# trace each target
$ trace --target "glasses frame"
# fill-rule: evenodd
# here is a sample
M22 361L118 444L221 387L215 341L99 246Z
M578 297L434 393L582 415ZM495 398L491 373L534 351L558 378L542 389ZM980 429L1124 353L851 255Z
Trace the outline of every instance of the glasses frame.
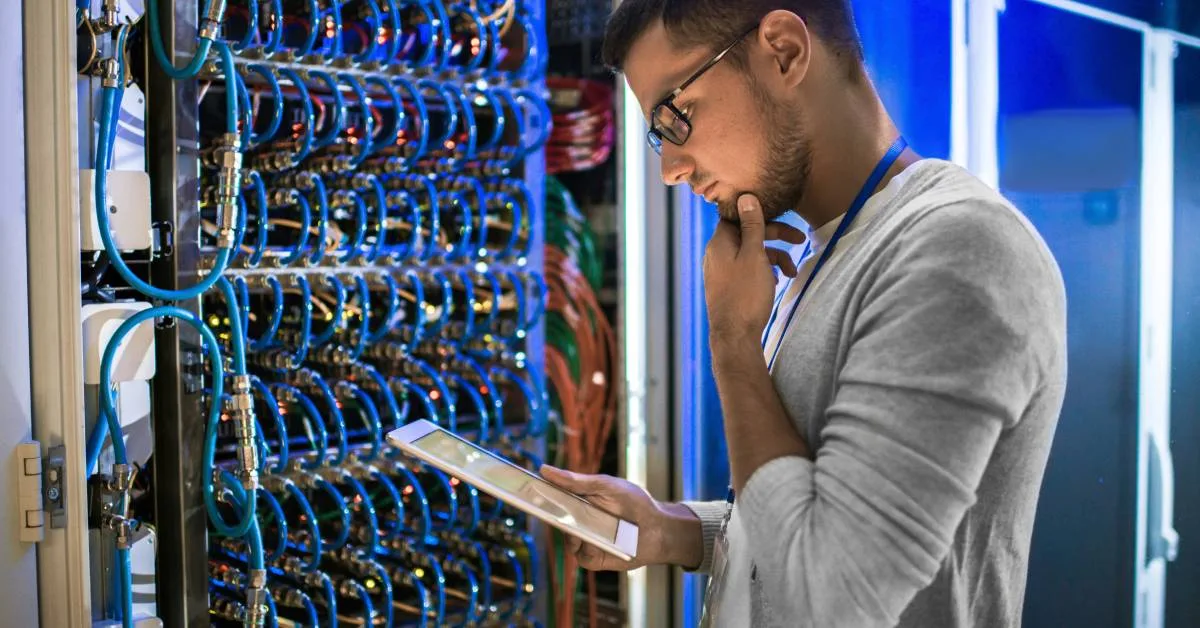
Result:
M687 79L651 109L649 119L649 129L647 133L647 140L651 147L660 155L663 139L677 146L684 145L692 133L692 124L690 120L674 103L675 99L688 87L699 79L709 70L716 65L749 35L758 29L758 24L747 30L703 65ZM657 121L659 113L665 106L686 129L686 133L680 141L676 141L662 132Z

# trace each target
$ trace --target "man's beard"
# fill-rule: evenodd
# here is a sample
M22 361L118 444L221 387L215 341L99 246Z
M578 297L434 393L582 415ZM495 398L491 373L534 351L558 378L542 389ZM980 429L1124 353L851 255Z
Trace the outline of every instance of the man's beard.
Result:
M718 211L723 219L738 223L737 197L744 193L752 193L757 197L763 210L764 219L769 222L794 209L799 205L806 190L811 169L811 147L796 112L783 111L781 107L771 101L752 76L747 76L758 107L758 114L764 122L767 139L767 152L761 165L758 189L741 191L733 198L718 202Z

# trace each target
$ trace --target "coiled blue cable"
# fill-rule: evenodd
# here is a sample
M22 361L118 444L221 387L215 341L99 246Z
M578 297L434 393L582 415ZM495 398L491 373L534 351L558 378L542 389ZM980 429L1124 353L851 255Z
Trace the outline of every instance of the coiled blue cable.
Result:
M323 466L328 448L328 437L322 417L309 397L298 389L290 385L282 383L273 383L271 387L283 393L285 399L290 398L303 411L307 434L314 449L315 455L313 459L302 464L302 468L311 470Z
M369 493L359 480L343 469L339 479L343 485L347 485L354 494L348 497L349 501L364 515L368 522L366 527L368 535L363 552L365 556L373 556L379 549L379 524L374 505Z
M426 154L430 132L429 127L429 113L425 100L417 86L404 77L395 77L391 79L406 92L407 97L412 103L417 112L415 119L418 126L416 130L416 147L412 155L408 157L409 165Z
M301 510L309 529L309 546L307 550L312 556L312 560L301 567L306 571L313 572L319 567L321 557L323 553L321 533L319 527L319 521L309 499L301 489L292 480L288 479L284 481L284 488L290 498L295 500Z
M303 125L304 133L299 142L299 147L292 160L293 167L298 167L309 155L314 145L315 119L313 107L306 84L296 71L291 68L285 67L279 69L279 73L285 77L291 83L298 93L299 102L303 108L304 114L304 121Z
M355 275L354 280L359 312L360 326L358 332L352 336L354 343L351 353L352 360L359 360L366 348L369 335L369 325L371 309L371 304L369 288L364 278L360 275Z
M337 503L341 517L341 525L338 535L335 539L327 541L330 550L335 550L345 546L348 541L351 530L351 513L343 495L332 483L319 475L313 475L313 481L317 488L325 493Z
M159 20L157 7L159 0L148 0L146 4L147 16L150 26L150 38L154 56L165 73L172 78L178 80L185 80L193 78L199 73L208 56L211 46L216 42L207 38L199 38L196 54L185 67L179 68L174 65L166 53ZM211 0L204 0L200 13L202 17L208 13Z
M377 274L388 289L386 310L380 317L382 323L374 330L367 329L367 342L372 343L377 342L389 334L396 320L400 307L399 287L391 274L385 272Z
M287 523L282 508L273 494L261 487L258 490L265 500L278 526L277 540L275 546L272 550L264 559L268 562L274 562L286 552L287 546Z
M313 338L312 345L321 346L330 341L341 327L345 309L347 295L345 286L336 275L330 274L323 277L326 284L333 288L335 295L335 304L331 312L331 319L323 330Z
M332 421L337 431L337 453L331 463L334 467L343 465L349 456L349 446L346 422L335 395L325 379L318 373L310 369L304 369L306 376L311 378L312 384L320 393L327 410L327 415Z
M363 425L371 433L371 446L367 453L362 456L363 460L369 462L378 458L383 447L384 430L378 409L370 395L356 384L349 382L340 382L337 386L343 386L350 391L351 395L358 405Z
M327 107L327 116L326 125L314 140L314 149L324 148L334 143L345 129L345 112L346 106L339 89L339 82L327 72L320 70L310 70L309 74L323 81L333 101L332 107Z
M109 143L119 106L116 101L117 91L115 87L103 87L102 92L102 107L96 154L96 168L94 180L94 206L100 236L111 265L130 286L151 298L166 301L176 301L189 300L197 297L213 285L227 267L232 253L231 249L222 249L218 251L214 267L204 279L190 288L179 290L168 290L152 286L133 273L124 260L114 240L109 219L107 187L107 157L109 153ZM227 89L226 107L230 132L237 133L237 89ZM225 73L229 76L234 73L232 56L227 45L217 42ZM125 73L124 49L122 44L116 54L118 61L118 76L123 77ZM121 34L127 33L127 29L122 29ZM152 24L158 23L151 18Z
M289 458L289 439L285 421L279 409L279 402L264 382L257 376L251 375L252 392L257 394L267 408L273 420L280 445L279 459L273 473L282 473L286 471Z
M393 589L390 576L384 568L377 562L372 559L367 559L367 563L379 583L383 598L384 618L384 626L389 627L393 626L394 615L393 614L393 602L394 598Z
M351 162L354 167L360 166L367 156L375 151L374 130L374 119L370 107L370 103L363 86L353 74L343 72L338 74L338 79L343 83L347 84L355 94L359 104L363 118L364 131L360 143L359 150L356 155L352 158ZM373 0L369 1L374 5Z
M266 56L270 57L278 52L283 41L284 27L284 16L282 0L272 0L271 4L272 16L273 19L269 21L272 26L267 42L263 47L263 51Z
M271 118L264 133L252 135L251 142L258 144L272 140L278 133L284 116L284 98L280 84L274 73L266 66L259 64L251 64L246 67L259 75L269 83L271 89L272 105Z

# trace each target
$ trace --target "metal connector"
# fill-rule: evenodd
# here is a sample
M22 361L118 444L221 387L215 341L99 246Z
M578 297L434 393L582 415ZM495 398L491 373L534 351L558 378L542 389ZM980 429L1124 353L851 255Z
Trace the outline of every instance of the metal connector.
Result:
M132 544L133 530L133 521L118 515L106 514L102 516L101 522L104 529L114 534L116 548L122 550L130 548Z
M107 33L117 28L120 24L118 16L118 0L103 0L101 10L101 15L96 24L98 32Z
M267 606L266 571L261 569L251 569L249 573L249 586L246 591L246 608L244 626L256 628L264 626L268 608Z
M102 87L107 88L118 88L120 81L119 64L115 58L107 58L100 60L95 67L98 74L101 78Z
M219 170L216 202L218 209L218 226L217 243L219 248L228 249L234 248L239 210L238 197L240 193L241 185L242 156L239 136L234 133L227 133L222 135L212 156Z
M134 478L136 474L136 468L128 464L114 464L112 467L112 474L109 486L110 490L120 493L126 493L131 489Z
M258 453L256 445L256 420L252 397L250 393L250 377L246 375L233 376L232 393L226 407L226 411L230 418L237 441L237 455L239 463L238 475L244 488L249 491L255 490L259 487L258 470Z
M198 36L202 39L206 39L211 41L216 39L222 22L226 4L225 0L210 0L207 13L200 19Z

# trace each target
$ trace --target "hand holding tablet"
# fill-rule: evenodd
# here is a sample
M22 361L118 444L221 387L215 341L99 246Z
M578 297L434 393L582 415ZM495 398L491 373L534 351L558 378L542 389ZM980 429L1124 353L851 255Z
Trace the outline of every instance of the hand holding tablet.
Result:
M440 470L474 486L480 490L604 551L626 562L633 561L637 555L638 526L597 507L578 495L569 492L543 478L426 420L417 420L391 432L387 436L390 443L407 453Z

